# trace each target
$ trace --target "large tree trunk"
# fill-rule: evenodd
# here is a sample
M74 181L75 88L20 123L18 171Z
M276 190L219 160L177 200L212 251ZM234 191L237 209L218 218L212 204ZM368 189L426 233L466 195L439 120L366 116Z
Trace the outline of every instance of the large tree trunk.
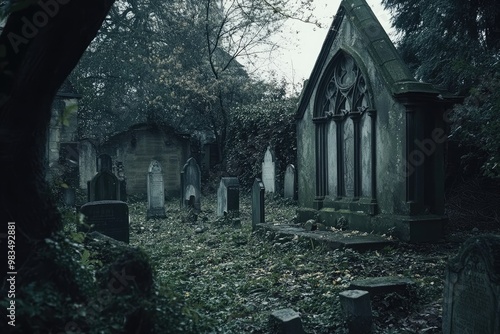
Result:
M16 253L15 270L19 272L36 249L38 242L49 236L61 226L61 219L47 190L45 179L44 163L47 131L51 115L51 103L58 89L68 75L78 62L82 54L95 36L114 0L40 0L25 8L14 12L9 17L0 38L0 216L2 229L1 233L7 233L7 222L16 222ZM7 255L5 235L1 235L2 259ZM16 4L34 2L29 0L13 0ZM1 261L4 268L7 262Z

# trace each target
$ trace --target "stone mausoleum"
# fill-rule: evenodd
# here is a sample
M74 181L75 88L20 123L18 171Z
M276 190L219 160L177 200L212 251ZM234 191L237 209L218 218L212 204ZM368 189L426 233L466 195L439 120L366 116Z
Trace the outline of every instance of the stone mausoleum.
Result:
M380 232L392 231L401 239L414 242L435 241L442 237L443 226L447 219L444 208L444 146L447 136L446 112L459 99L428 84L415 80L365 0L343 0L325 40L310 77L303 90L297 113L298 157L298 171L299 219L306 219L317 214L328 226L347 225L349 229Z
M127 184L127 193L133 195L146 194L147 190L147 175L151 161L154 160L158 161L163 172L165 192L166 196L178 196L180 193L180 173L184 164L191 155L191 151L189 135L178 134L173 131L166 131L148 124L138 124L131 127L126 131L117 134L113 136L99 147L99 153L105 153L111 156L115 164L119 162L123 164L124 172Z

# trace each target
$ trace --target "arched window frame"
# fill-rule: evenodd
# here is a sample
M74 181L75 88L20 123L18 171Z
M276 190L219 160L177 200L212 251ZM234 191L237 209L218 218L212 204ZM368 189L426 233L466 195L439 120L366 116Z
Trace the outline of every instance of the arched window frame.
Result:
M313 121L316 127L316 201L320 202L327 196L333 196L337 199L347 198L356 200L362 197L363 191L361 187L361 145L360 122L363 118L369 116L371 124L370 131L370 142L371 148L370 157L371 171L369 176L371 181L369 196L365 192L364 197L375 198L375 112L370 85L364 70L358 64L356 57L341 49L332 59L323 74L318 86L313 113ZM328 151L328 136L334 134L328 134L328 128L331 121L336 122L335 133L337 146L336 150L337 154L335 158L337 170L337 175L335 175L337 194L328 194ZM353 152L348 152L354 156L347 156L353 161L352 170L347 170L344 142L344 132L347 122L352 122L353 128ZM350 187L346 190L346 182ZM345 180L350 176L349 181Z

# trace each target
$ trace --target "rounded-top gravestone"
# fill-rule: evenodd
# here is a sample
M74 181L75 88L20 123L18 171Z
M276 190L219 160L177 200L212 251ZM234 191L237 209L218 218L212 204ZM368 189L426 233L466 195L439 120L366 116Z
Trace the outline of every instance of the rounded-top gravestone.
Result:
M500 333L500 237L495 235L486 235L471 238L465 242L457 256L449 262L446 272L443 312L443 334L462 333L470 333L493 334Z
M270 192L274 193L276 189L276 169L275 156L273 151L269 145L266 151L262 164L262 181L264 185L266 192Z
M199 212L201 209L201 173L200 168L195 159L191 157L187 161L182 170L181 175L181 208L188 207L192 207L194 210Z
M161 165L157 160L153 160L150 164L148 171L147 178L147 188L148 202L147 219L155 217L158 218L166 218L165 209L164 186L163 175Z

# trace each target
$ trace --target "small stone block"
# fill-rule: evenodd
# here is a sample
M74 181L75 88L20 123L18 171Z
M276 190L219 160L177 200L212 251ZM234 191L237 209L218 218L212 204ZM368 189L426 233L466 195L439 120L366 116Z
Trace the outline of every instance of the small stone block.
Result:
M372 312L369 292L361 290L347 290L339 293L341 305L344 312L347 324L348 332L354 334L372 333Z
M270 316L270 320L269 320L272 333L283 334L304 334L304 332L299 314L292 309L281 309L273 312Z

